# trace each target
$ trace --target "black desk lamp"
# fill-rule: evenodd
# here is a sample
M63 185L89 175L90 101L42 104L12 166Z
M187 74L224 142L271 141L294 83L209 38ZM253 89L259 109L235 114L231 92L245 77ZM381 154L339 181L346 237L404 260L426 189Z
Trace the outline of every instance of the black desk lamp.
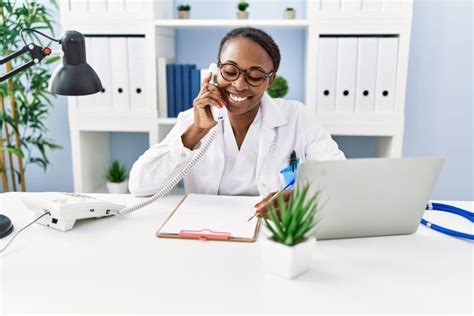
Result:
M71 96L77 96L93 94L102 90L102 86L98 75L86 61L85 41L83 35L76 31L66 31L63 35L60 40L52 38L43 33L33 29L22 29L21 36L25 45L22 49L0 60L0 65L26 53L29 53L31 60L17 68L14 69L0 77L0 83L14 75L38 63L47 56L51 54L51 50L48 46L43 48L32 43L27 45L23 35L23 31L32 31L60 44L63 52L62 59L62 64L57 67L52 76L49 83L49 91L55 94Z

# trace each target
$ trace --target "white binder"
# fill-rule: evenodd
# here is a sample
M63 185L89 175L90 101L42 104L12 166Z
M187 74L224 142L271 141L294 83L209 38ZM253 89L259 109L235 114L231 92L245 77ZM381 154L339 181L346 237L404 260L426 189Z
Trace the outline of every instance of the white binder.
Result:
M382 0L364 0L362 3L362 10L381 10L382 8Z
M349 113L353 113L355 105L355 87L357 64L357 46L358 42L356 37L342 37L338 39L337 83L336 108L336 112Z
M330 37L326 38L319 38L319 59L318 57L317 100L316 109L320 112L335 112L336 92L337 59L337 49L338 39L334 37Z
M104 12L104 14L107 10L107 0L89 0L89 11L93 13L100 12Z
M108 11L113 12L121 12L125 11L125 0L107 0Z
M376 108L376 112L390 112L394 111L395 93L395 87L397 67L398 47L398 37L390 37L388 38L379 38L378 52L376 88L376 96L375 100Z
M326 11L335 11L340 9L340 1L342 0L321 0L320 5L321 10Z
M146 108L145 73L145 37L128 37L128 64L130 83L130 104L131 110L142 110Z
M101 81L103 87L102 91L95 95L95 109L103 111L112 109L112 79L111 70L110 49L110 39L107 37L92 37L91 40L90 50L91 52L89 60L91 65L98 75Z
M127 37L110 37L110 53L112 76L112 88L113 110L119 112L128 111L130 107L129 72L128 68Z
M357 81L356 84L356 112L361 113L373 113L375 109L375 92L377 57L377 50L378 38L374 37L370 38L359 38L358 51Z
M88 0L71 0L70 3L70 10L75 13L86 12L88 11L88 5L89 7Z
M81 111L88 111L95 110L96 106L96 97L97 93L92 95L80 96L77 97L77 102L78 110ZM93 46L92 43L92 38L89 37L85 37L86 55L86 60L89 64L90 65L95 69L92 62L92 51L91 51ZM101 80L100 76L99 77Z
M142 0L126 0L125 5L127 13L128 12L140 12L144 7L144 1Z
M342 0L341 5L341 9L344 10L361 10L362 4L361 5L361 0Z

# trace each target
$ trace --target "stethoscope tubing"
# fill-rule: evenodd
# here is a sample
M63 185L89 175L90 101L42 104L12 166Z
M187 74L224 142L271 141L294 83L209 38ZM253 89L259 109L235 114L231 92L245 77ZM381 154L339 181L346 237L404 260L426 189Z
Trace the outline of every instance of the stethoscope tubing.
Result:
M450 213L461 216L469 220L471 223L474 222L474 213L460 208L445 204L439 203L433 203L429 202L425 210L441 211ZM421 223L422 224L436 231L449 235L456 237L470 240L474 240L474 235L453 230L444 227L430 222L422 218Z

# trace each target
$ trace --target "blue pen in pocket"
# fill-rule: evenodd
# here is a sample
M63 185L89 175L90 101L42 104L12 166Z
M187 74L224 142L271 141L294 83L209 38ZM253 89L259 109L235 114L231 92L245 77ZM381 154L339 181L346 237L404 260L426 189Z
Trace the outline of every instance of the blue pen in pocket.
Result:
M280 171L280 173L284 175L283 176L285 181L285 186L283 190L285 190L293 187L294 184L296 179L297 171L299 163L299 159L296 155L296 152L293 150L290 156L290 158L289 165Z

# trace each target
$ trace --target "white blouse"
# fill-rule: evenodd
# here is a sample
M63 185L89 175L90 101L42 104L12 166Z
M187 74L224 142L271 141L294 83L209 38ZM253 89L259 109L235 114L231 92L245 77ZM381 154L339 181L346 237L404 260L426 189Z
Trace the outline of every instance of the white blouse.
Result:
M223 130L224 140L224 170L221 179L218 191L218 195L232 195L255 196L259 195L256 179L256 170L259 145L259 137L261 130L261 111L260 107L255 117L249 128L239 151L230 121L228 116L225 117Z

